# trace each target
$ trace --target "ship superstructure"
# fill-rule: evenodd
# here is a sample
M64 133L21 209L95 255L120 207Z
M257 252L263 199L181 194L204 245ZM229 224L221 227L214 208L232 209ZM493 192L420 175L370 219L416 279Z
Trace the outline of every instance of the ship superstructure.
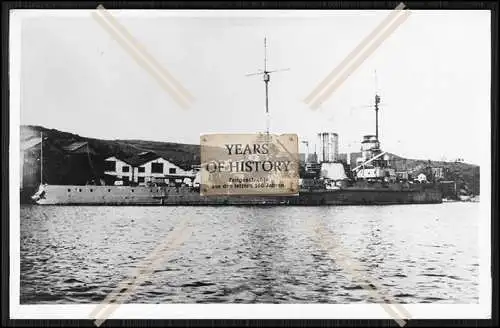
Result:
M344 162L339 159L339 135L334 132L322 132L317 134L318 139L319 151L311 160L307 150L305 160L305 178L311 180L320 180L318 181L303 181L307 186L307 183L315 185L324 185L325 189L338 189L339 187L351 185L357 182L371 182L392 183L396 183L396 176L395 169L390 167L390 155L381 149L381 145L379 139L379 131L378 114L379 110L380 96L376 93L374 106L375 112L375 135L364 135L360 143L361 156L355 159L354 163L351 163L349 154ZM310 142L303 141L308 147Z

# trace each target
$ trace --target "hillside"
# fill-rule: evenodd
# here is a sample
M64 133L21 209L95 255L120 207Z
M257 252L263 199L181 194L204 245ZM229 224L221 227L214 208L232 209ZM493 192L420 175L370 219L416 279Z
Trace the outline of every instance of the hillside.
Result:
M105 140L85 137L74 134L53 129L49 129L39 126L21 126L21 141L40 136L40 132L43 132L44 138L48 138L52 144L57 147L61 148L75 142L86 141L96 152L99 156L104 158L112 156L129 157L144 151L152 151L182 167L188 169L194 164L199 164L200 158L199 159L200 145L194 145L175 143L138 140Z
M450 162L414 159L406 159L406 164L408 168L417 174L421 172L429 176L428 169L430 167L441 167L444 171L444 180L453 181L457 181L457 188L462 190L468 194L479 195L480 191L480 167L477 165L460 162Z
M420 173L424 173L428 177L432 176L432 168L443 168L443 177L438 180L445 181L456 181L458 190L462 189L467 194L471 193L475 195L479 195L480 189L480 168L478 165L461 162L451 162L416 159L403 158L392 153L388 153L391 159L391 166L397 170L395 171L407 171L415 177ZM357 157L361 157L361 152L356 153L351 153L351 163L355 163ZM339 154L340 160L346 162L347 154Z

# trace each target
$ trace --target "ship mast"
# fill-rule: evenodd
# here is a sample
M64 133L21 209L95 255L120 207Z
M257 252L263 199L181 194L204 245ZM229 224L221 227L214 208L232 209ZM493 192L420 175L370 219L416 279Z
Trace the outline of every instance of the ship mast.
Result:
M289 68L269 71L267 69L267 39L265 36L264 41L264 70L259 70L259 72L254 73L246 74L246 76L261 75L263 75L263 80L265 83L265 99L266 119L266 134L269 135L270 126L269 103L269 90L270 74L272 73L289 70Z
M379 109L380 97L378 94L379 90L378 89L378 85L377 72L378 71L374 70L374 74L375 90L375 107L376 125L375 130L376 136L376 140L379 141L378 122L378 113Z

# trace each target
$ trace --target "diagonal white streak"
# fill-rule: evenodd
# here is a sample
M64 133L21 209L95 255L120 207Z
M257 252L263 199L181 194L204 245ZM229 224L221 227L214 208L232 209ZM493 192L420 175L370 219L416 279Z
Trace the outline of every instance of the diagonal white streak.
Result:
M374 30L360 43L349 54L326 78L322 80L314 90L308 95L304 101L309 104L327 85L339 72L346 65L364 49L368 43L388 25L397 14L399 10L403 9L406 6L402 3L400 3Z
M101 4L99 7L100 11L108 20L132 45L145 57L148 62L162 73L186 98L190 100L194 100L194 97L173 77L171 73L154 58L129 32L129 31L122 26L108 11L107 12Z
M348 56L344 58L340 64L336 66L334 70L318 84L318 86L303 100L308 104L310 104L312 109L317 109L321 103L343 83L347 78L368 56L372 54L383 41L394 29L402 23L401 17L407 17L407 11L401 10L406 6L401 2L383 21L350 52ZM339 77L340 72L348 70L347 71ZM356 57L362 57L357 60L352 64ZM334 83L335 79L338 81Z
M409 17L411 11L403 11L395 20L393 24L389 25L387 29L378 37L374 40L366 50L360 53L356 60L355 60L348 65L339 70L344 72L336 77L331 81L329 86L318 96L314 99L311 105L311 109L316 109L353 73L396 29Z
M360 281L369 281L370 285L366 284L362 284L362 287L367 290L374 299L376 299L381 296L380 293L375 292L375 290L381 290L373 282L368 280L366 276L358 273L362 268L354 259L354 254L350 254L346 249L342 249L342 253L338 252L338 251L341 246L336 244L331 238L326 239L325 235L327 234L322 226L317 226L314 230L319 237L319 240L332 259L337 263L345 270ZM403 318L412 319L410 314L401 304L393 304L381 303L381 305L384 309L401 327L405 326L407 322Z
M183 220L181 225L178 226L176 230L172 231L165 240L156 247L145 260L140 263L131 278L124 280L105 298L103 302L92 311L89 316L91 318L99 318L93 323L99 327L118 307L122 303L129 297L136 288L142 284L144 280L148 278L152 274L159 263L165 258L167 253L173 251L177 246L181 245L190 229L186 224L185 220Z

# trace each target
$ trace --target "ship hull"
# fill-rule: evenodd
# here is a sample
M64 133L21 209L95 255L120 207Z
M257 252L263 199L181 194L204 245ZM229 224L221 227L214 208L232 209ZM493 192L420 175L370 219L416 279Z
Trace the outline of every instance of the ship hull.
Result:
M404 204L429 204L442 202L442 195L438 188L422 187L412 189L346 188L335 190L303 190L296 196L241 196L237 195L211 196L202 196L197 192L186 188L158 187L150 187L140 186L136 187L118 186L81 186L45 185L42 192L35 201L40 205L136 205L143 206L147 205L158 206L176 205L191 206L199 205L203 206L226 205L271 205L275 206L282 205L309 206L347 205L381 205Z

